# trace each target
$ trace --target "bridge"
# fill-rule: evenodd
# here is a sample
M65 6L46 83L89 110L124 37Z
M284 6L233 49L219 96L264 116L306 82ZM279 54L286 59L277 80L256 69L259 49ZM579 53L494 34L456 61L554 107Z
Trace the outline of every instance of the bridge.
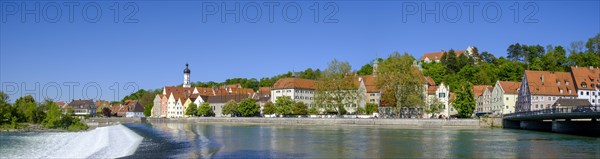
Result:
M600 136L600 106L585 106L581 107L557 108L511 113L513 114L507 114L503 116L503 124L504 128L519 129L544 131L548 131L562 133L576 134L596 136Z

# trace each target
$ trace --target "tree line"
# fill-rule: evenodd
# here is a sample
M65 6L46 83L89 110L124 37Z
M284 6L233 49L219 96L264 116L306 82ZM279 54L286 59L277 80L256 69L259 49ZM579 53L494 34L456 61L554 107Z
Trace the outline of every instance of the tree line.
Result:
M74 116L73 109L69 108L66 110L61 109L60 107L51 100L47 99L41 103L37 103L31 95L21 97L16 100L14 104L9 104L9 96L3 92L0 91L0 128L5 129L18 129L28 127L29 124L40 125L45 128L54 129L62 129L70 131L86 130L88 126L80 121L80 119Z

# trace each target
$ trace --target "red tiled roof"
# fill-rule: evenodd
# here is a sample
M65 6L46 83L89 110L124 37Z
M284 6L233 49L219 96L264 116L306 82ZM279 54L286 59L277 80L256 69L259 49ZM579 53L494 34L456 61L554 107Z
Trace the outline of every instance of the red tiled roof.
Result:
M596 68L590 67L592 68L586 67L571 67L571 72L573 77L576 84L577 85L575 87L579 90L594 90L600 86L600 68ZM581 85L585 84L586 86L585 88Z
M364 82L366 89L367 93L378 93L380 92L376 85L376 77L371 75L372 76L361 76L361 77Z
M55 104L59 106L59 108L64 108L65 105L66 107L66 103L62 101L58 101L60 102L54 102Z
M315 81L313 80L297 78L281 78L283 79L279 79L273 86L274 89L309 89L314 90L315 88Z
M501 88L504 92L506 94L518 94L518 91L520 87L521 83L522 82L517 82L503 81L499 81L499 84Z
M528 85L530 94L535 95L546 95L567 96L577 96L573 82L573 78L570 72L559 72L541 71L537 71L525 70L525 77L527 80ZM563 90L562 94L559 90ZM569 85L566 84L568 81ZM571 93L568 91L571 90Z
M483 95L483 93L484 93L486 89L492 89L494 88L490 85L476 85L474 86L473 87L473 92L476 97Z
M426 81L429 86L435 86L436 84L434 80L429 76L425 76Z
M431 95L431 94L435 94L435 93L439 87L440 86L429 86L427 89L427 93Z
M271 87L261 87L258 89L258 93L262 95L265 94L270 94L271 92Z

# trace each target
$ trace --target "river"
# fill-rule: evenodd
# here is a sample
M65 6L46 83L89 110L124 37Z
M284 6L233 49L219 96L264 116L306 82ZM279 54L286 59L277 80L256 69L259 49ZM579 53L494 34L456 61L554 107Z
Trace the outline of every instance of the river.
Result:
M152 124L125 124L125 126L143 138L138 147L133 149L135 153L124 158L600 158L600 138L521 130L478 128L404 128L396 126L358 126L336 125L331 126L299 125L245 124L217 123L156 123ZM31 138L50 137L60 139L62 135L55 133L0 133L0 152L6 156L32 158L23 154L40 152L39 144L52 143L41 139L35 140ZM111 157L94 152L95 156L86 156L93 158L100 158ZM44 158L53 155L40 156Z

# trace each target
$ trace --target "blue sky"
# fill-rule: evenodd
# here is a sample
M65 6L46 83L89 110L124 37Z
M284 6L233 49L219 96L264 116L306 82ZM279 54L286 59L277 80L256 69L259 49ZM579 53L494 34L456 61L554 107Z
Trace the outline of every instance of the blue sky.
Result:
M324 68L332 58L349 61L356 70L376 57L385 57L394 51L407 52L418 58L424 53L452 49L464 49L468 46L477 46L480 51L488 51L497 56L505 56L507 46L514 43L568 46L572 41L586 40L600 32L600 1L544 1L540 2L514 1L483 1L466 3L462 1L402 1L238 1L241 13L225 15L225 22L221 21L221 11L234 9L237 1L151 1L81 1L73 8L73 22L69 20L69 7L60 1L0 1L0 75L1 89L11 95L13 100L22 95L33 93L38 100L47 97L57 100L66 100L82 98L118 99L136 89L153 89L182 83L182 72L186 62L190 64L192 81L222 81L228 78L240 77L253 78L269 77L292 70L300 71L309 68ZM30 10L34 9L36 2L40 5L38 14L21 14L23 4ZM473 22L469 20L468 5L474 5ZM314 22L314 5L319 4L318 22ZM424 7L434 14L425 14L425 22L421 19ZM129 13L136 13L129 20L138 23L124 23ZM70 92L67 81L79 83ZM119 8L118 23L114 18L116 12L110 8ZM277 4L270 16L268 5ZM515 23L515 9L518 3L519 13ZM299 7L303 14L298 16L295 7ZM56 10L61 12L60 20L56 18ZM333 12L328 23L323 20ZM240 16L240 21L236 23L234 15ZM260 7L261 13L258 17L256 6ZM135 82L135 87L123 87L131 84ZM437 23L434 16L438 16L441 20ZM40 17L40 22L35 21L36 15ZM96 7L100 8L101 13L97 14Z

